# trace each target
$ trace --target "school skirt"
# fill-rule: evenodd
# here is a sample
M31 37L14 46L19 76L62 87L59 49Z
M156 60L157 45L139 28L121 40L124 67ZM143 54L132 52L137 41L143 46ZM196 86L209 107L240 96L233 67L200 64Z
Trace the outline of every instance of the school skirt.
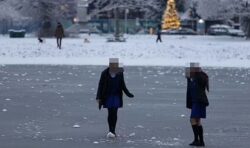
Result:
M191 114L190 118L206 118L206 106L204 104L198 103L193 103L192 105Z
M109 96L106 100L106 102L105 102L103 107L106 108L120 108L121 106L121 102L119 97L117 96Z

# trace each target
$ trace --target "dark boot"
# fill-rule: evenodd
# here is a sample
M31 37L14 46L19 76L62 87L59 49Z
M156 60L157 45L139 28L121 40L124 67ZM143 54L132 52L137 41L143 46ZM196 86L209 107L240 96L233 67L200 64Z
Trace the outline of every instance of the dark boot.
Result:
M203 134L203 127L202 126L199 126L197 127L198 131L199 141L200 139L199 144L198 146L200 146L204 147L205 146Z
M196 125L192 125L192 127L194 135L194 141L188 145L192 146L198 146L200 142L199 143L198 136L198 126Z

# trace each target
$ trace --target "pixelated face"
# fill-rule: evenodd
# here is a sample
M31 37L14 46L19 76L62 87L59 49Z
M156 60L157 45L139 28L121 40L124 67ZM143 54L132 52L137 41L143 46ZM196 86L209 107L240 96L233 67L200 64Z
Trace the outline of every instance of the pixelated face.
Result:
M194 67L192 71L195 73L202 71L201 70L201 68L199 67Z
M119 67L119 63L109 63L109 67L110 69L114 69Z
M185 71L185 76L188 78L192 78L196 73L201 71L201 68L199 67L199 63L190 63L190 67L187 67Z
M190 69L190 76L191 78L197 73L199 68L197 67L193 67L191 68Z
M117 58L110 58L109 61L109 68L111 69L115 69L119 67L119 59Z
M109 62L109 66L110 72L114 73L123 72L123 68L122 65L123 67L122 63L119 63L119 59L117 58L110 58Z

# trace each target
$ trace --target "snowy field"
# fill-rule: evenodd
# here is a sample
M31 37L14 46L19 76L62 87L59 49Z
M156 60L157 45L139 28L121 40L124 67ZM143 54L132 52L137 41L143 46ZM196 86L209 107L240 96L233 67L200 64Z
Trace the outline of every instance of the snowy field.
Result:
M84 43L83 39L77 38L63 40L63 49L59 51L56 47L56 43L55 39L46 39L44 44L39 44L36 38L12 39L5 37L0 37L0 64L42 64L91 65L106 65L108 62L108 58L113 57L119 57L124 64L125 65L154 66L184 66L189 62L200 62L202 66L213 67L241 67L250 68L250 42L242 38L235 38L223 36L184 36L163 36L163 43L158 44L155 42L156 36L145 35L127 36L127 43L107 43L106 40L107 36L100 36L94 35L89 37L90 43Z
M111 148L167 148L171 147L178 148L189 148L188 144L193 140L193 137L189 121L190 111L185 106L186 81L184 77L184 68L162 67L125 67L125 77L129 90L136 95L134 99L124 98L124 108L119 111L119 116L117 132L119 136L116 140L110 140L105 137L108 128L106 118L107 110L98 111L95 99L97 84L99 80L100 72L106 67L98 66L67 66L8 65L0 67L0 148ZM206 68L205 70L210 77L210 83L211 91L208 96L210 100L210 106L207 112L208 118L203 121L207 148L249 148L250 142L250 120L249 107L250 69L240 68Z

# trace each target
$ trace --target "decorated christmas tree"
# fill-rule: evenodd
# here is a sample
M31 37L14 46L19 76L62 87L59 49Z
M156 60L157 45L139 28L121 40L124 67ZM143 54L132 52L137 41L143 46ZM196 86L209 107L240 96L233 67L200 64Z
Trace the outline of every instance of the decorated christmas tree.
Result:
M168 0L167 5L167 7L165 11L163 16L162 27L163 30L175 29L179 29L181 24L180 21L180 19L177 11L176 8L175 0Z

